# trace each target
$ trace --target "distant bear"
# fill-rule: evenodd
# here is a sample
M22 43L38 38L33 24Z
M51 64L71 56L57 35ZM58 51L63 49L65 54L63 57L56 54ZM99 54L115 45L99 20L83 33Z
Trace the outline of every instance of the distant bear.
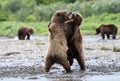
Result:
M110 35L112 35L112 39L116 39L116 37L118 29L114 24L102 24L97 28L96 29L96 34L97 34L101 33L102 39L105 39L105 33L107 37L107 39L110 39Z
M82 18L80 14L76 12L74 12L69 15L69 20L65 22L66 24L66 26L67 27L63 28L67 39L68 49L69 49L67 53L68 55L68 59L71 66L73 63L73 58L76 58L78 63L79 63L80 68L83 70L85 70L85 66L84 57L83 49L82 45L83 47L82 42L82 35L80 31L79 26L80 26L82 22Z
M24 39L30 40L30 35L34 33L34 30L32 28L26 27L20 27L18 30L18 39L21 40L26 40ZM27 38L26 39L26 37L27 37Z
M63 10L59 10L61 11L58 11L52 16L50 24L48 25L49 35L49 39L48 50L45 61L45 71L48 72L49 72L50 69L53 64L56 63L61 64L66 71L66 72L70 72L70 67L69 63L67 59L67 49L68 51L66 36L65 38L64 32L62 28L63 27L65 26L65 23L63 23L69 19L68 16L69 16L67 12Z

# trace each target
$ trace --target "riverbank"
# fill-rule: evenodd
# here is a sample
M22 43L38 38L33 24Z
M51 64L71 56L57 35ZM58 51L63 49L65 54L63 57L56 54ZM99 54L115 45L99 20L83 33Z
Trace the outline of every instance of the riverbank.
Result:
M47 50L48 40L47 36L39 36L34 38L33 38L30 40L17 40L17 38L5 38L0 39L0 80L4 81L10 81L11 79L15 80L17 79L21 81L22 80L36 80L43 81L43 79L46 81L81 81L105 81L118 81L120 76L120 52L116 52L112 49L115 47L120 47L120 40L119 38L115 40L102 40L101 37L97 36L83 36L83 43L85 58L86 71L80 71L79 68L78 64L75 59L73 65L71 68L72 72L70 73L65 73L65 72L61 65L56 64L52 66L52 67L49 73L45 73L44 70L44 60ZM105 77L110 77L114 80L109 80ZM96 80L95 77L99 78Z

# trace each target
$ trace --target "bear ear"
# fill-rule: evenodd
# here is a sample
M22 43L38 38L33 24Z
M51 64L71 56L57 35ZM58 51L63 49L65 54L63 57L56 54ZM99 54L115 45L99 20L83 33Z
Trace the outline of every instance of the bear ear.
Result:
M33 28L30 28L30 33L33 34L34 32Z
M49 22L48 27L49 29L49 27L51 23L52 22Z
M61 16L61 14L59 13L57 13L57 16Z
M69 12L68 15L71 15L72 13L73 12Z

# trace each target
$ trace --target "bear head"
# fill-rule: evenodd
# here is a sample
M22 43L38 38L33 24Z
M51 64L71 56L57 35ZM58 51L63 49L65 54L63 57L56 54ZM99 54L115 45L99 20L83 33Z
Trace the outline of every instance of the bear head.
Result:
M73 20L74 24L80 26L82 22L82 17L79 13L75 12L73 12L69 15L69 19Z
M51 20L52 22L63 23L69 19L69 13L67 11L63 10L58 10L60 11L56 11L56 13L52 16Z

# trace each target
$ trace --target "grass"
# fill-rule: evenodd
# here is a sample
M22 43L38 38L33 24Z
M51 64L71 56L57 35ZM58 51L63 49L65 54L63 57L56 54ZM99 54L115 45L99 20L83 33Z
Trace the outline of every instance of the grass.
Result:
M48 23L50 22L22 22L10 21L6 21L4 22L0 22L0 36L10 36L8 37L16 36L17 34L17 29L22 26L27 26L32 27L35 31L35 35L48 35ZM83 35L93 35L95 34L95 30L98 26L99 27L100 24L104 23L109 24L107 23L112 23L116 25L118 28L118 34L120 34L120 30L119 32L120 26L120 22L119 24L120 18L120 13L118 14L104 14L96 16L89 17L87 18L83 18L83 21L81 26L80 27L81 31Z
M120 47L118 47L114 46L113 48L113 52L120 52Z
M118 14L104 14L90 17L86 18L83 19L83 22L80 28L81 28L83 35L94 35L96 33L95 29L100 26L100 25L104 23L105 24L113 23L114 24L118 27L118 34L120 34L120 30L119 32L120 26L120 22L119 24L120 18L120 13Z
M86 18L87 17L94 15L98 15L106 13L120 13L120 0L73 0L77 2L72 3L65 3L65 1L71 1L69 0L53 0L51 4L47 5L42 4L42 2L46 2L44 3L51 1L49 0L40 0L42 1L38 0L0 0L0 5L2 5L1 9L0 12L1 10L0 16L2 17L1 20L11 20L16 21L14 20L21 21L49 21L53 13L57 11L58 10L64 10L64 9L70 12L79 12L83 15L82 16ZM39 7L36 3L36 1L40 1L40 4ZM16 9L18 8L20 7L20 9ZM29 6L28 4L29 2ZM59 1L61 2L58 2ZM14 5L15 4L17 5ZM11 13L12 12L14 13Z
M48 33L47 28L48 22L19 22L11 21L8 21L4 22L0 22L0 36L5 36L12 37L17 35L17 31L19 27L24 26L32 27L35 31L35 35L47 35Z
M87 47L86 46L85 50L95 50L93 48Z
M110 48L106 47L104 47L104 46L99 49L101 50L112 50Z
M41 41L36 41L36 45L45 45L45 42Z

